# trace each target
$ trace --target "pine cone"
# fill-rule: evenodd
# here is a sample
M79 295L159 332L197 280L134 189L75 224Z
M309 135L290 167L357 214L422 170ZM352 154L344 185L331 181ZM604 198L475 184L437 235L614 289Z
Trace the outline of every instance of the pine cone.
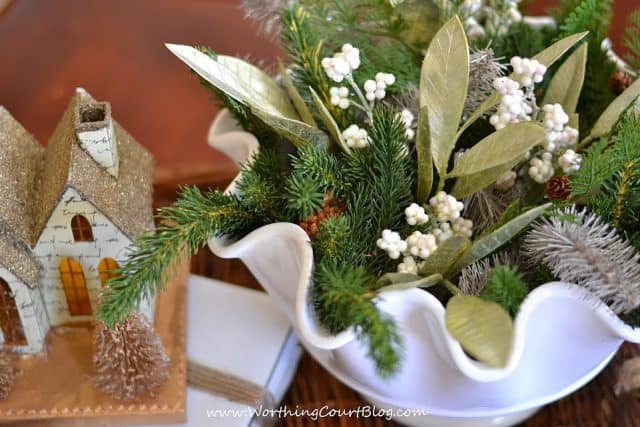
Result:
M570 188L570 182L567 176L557 176L546 182L545 188L546 186L546 194L549 199L554 200L564 200L568 199L571 193Z
M330 217L334 217L339 215L343 212L343 207L340 201L331 194L325 196L322 208L317 212L311 215L307 218L301 221L299 225L309 236L313 240L321 225Z
M624 71L619 69L610 77L610 86L616 95L618 95L625 91L628 87L632 85L634 81L633 77Z
M93 361L95 373L95 383L97 388L117 399L127 401L134 401L149 396L154 396L156 392L165 382L168 378L169 359L164 350L160 338L144 315L136 313L129 316L122 322L110 329L102 322L97 324L94 333Z

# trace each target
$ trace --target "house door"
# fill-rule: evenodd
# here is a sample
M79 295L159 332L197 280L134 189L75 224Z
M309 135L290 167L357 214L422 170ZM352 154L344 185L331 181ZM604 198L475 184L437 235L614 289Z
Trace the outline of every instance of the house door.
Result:
M14 297L13 293L6 281L0 278L0 327L2 330L5 344L9 346L22 345L26 345L27 343L19 314Z
M59 267L60 274L63 285L66 298L68 304L69 312L72 316L85 315L92 315L92 310L86 285L85 277L81 266L78 261L71 258L65 258L60 262Z

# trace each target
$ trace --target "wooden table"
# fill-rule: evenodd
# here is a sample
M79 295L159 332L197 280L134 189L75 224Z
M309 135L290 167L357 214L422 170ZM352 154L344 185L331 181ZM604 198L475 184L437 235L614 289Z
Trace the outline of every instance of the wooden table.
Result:
M274 44L256 37L250 25L244 21L235 1L215 0L111 0L105 3L97 0L16 0L2 13L2 8L8 0L0 0L0 104L5 105L43 144L51 134L75 87L82 86L99 99L111 101L116 119L155 154L159 166L156 178L156 199L159 205L170 203L179 184L194 183L204 186L224 187L238 170L230 160L208 148L204 142L207 129L218 108L184 67L163 48L164 41L209 45L221 53L246 55L270 65L279 51ZM573 426L638 426L640 418L639 394L635 393L616 398L612 390L619 361L640 353L637 346L626 345L612 364L595 380L575 394L544 409L525 425L534 427ZM355 393L338 382L306 355L284 403L291 407L298 405L311 408L327 405L340 408L352 408L363 404ZM240 262L217 259L205 248L192 261L192 272L251 287L258 287L256 281ZM380 419L324 419L314 422L308 419L288 418L282 424L288 426L390 426L395 424ZM634 6L635 0L616 0L617 12L614 40L619 41L624 18ZM534 12L541 13L552 1L536 2Z

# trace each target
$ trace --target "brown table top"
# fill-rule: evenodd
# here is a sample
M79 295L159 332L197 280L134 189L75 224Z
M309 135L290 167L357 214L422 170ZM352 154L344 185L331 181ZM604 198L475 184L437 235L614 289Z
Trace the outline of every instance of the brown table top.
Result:
M223 187L237 171L230 160L210 149L204 144L207 128L218 110L216 105L185 68L165 50L162 43L167 41L207 45L222 53L246 56L271 64L279 51L275 45L256 36L249 23L243 20L236 1L226 0L86 0L81 2L72 0L42 1L34 0L15 0L2 12L7 0L0 0L0 105L5 105L19 121L45 144L76 86L82 86L99 99L111 101L116 119L156 156L159 167L156 190L158 204L166 204L174 197L177 186L183 182ZM524 425L533 427L566 426L640 426L640 394L634 393L617 398L612 392L620 362L640 353L639 346L625 345L613 363L591 383L573 395L547 407ZM356 394L329 375L306 354L284 403L291 407L298 405L311 408L327 405L340 408L354 408L363 404ZM248 271L237 261L220 260L205 249L192 260L192 272L251 287L259 287ZM288 418L280 424L288 426L391 426L396 424L380 419L322 419L315 422L300 418ZM622 24L631 9L637 7L637 0L617 0L614 41L619 41ZM534 5L533 11L539 14L554 1L545 0Z

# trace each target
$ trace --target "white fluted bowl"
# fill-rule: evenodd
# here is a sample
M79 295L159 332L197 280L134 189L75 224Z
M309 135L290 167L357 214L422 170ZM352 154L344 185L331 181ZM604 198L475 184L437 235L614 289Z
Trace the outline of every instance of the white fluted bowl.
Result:
M405 352L400 371L391 379L383 380L377 376L363 344L356 340L352 329L336 335L329 334L318 322L314 312L310 294L313 265L313 252L306 233L295 224L276 223L261 227L235 243L222 239L212 239L209 243L211 250L220 257L241 259L289 318L306 350L332 374L379 408L394 410L408 409L424 411L420 416L396 417L397 421L414 426L509 426L526 419L542 406L569 394L588 382L607 365L623 341L640 342L640 331L625 324L607 307L581 288L560 282L548 283L533 290L524 301L515 320L513 344L507 365L502 368L492 368L470 359L445 328L445 308L433 295L418 289L383 292L378 307L393 318L404 341ZM222 133L229 137L229 115L223 112L213 124L209 137L212 145L232 155L225 147L231 139L219 138ZM233 130L234 150L249 155L257 148L254 136ZM234 156L239 163L248 160ZM238 150L239 145L246 146L246 150ZM228 191L234 191L233 182Z

